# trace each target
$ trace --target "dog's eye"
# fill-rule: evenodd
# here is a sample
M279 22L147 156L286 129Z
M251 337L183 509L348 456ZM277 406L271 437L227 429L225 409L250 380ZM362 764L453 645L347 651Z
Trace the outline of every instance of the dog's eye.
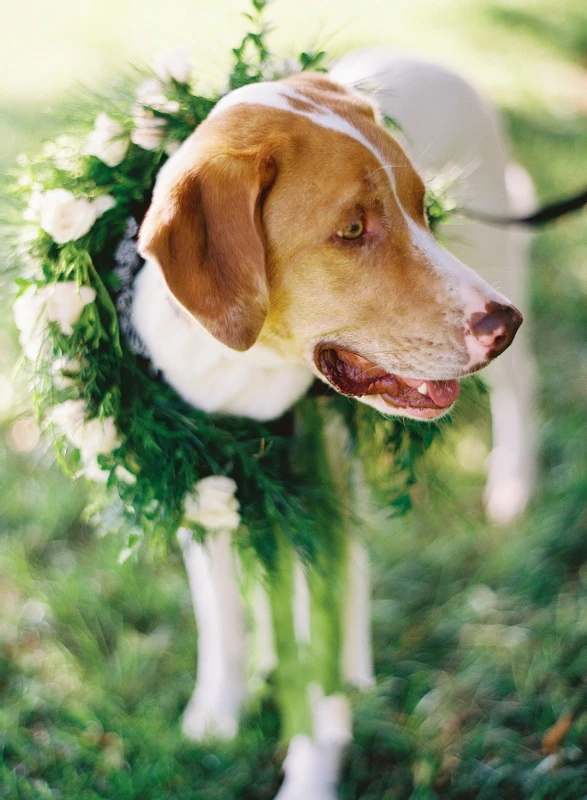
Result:
M358 238L363 235L364 231L364 223L360 220L354 220L351 224L340 230L336 234L338 237L347 240L354 240Z

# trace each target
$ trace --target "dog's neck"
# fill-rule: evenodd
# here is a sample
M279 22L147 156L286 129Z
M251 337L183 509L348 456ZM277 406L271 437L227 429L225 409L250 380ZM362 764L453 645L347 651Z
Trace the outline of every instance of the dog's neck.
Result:
M288 362L263 345L256 344L246 352L234 351L217 341L173 299L155 262L148 262L135 281L132 321L148 351L153 364L181 397L195 407L209 413L220 413L262 420L278 418L306 392L313 380L313 373L305 366Z

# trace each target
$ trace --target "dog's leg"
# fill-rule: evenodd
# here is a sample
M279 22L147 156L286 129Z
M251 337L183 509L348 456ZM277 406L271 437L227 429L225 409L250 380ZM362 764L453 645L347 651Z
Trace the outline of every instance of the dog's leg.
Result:
M529 500L534 482L536 469L533 376L530 364L510 356L501 364L496 364L490 379L493 434L492 448L489 459L489 470L485 493L486 510L490 519L500 524L508 524L523 512Z
M352 536L348 545L346 588L344 595L344 619L342 663L343 676L346 683L359 689L367 689L374 685L371 633L370 572L368 552L357 536Z
M194 541L189 530L181 529L178 535L189 580L198 630L198 661L196 686L183 716L182 729L190 739L200 740L206 737L232 738L238 730L239 713L246 694L245 669L245 619L237 572L236 556L231 545L231 534L227 532L210 533L205 546Z
M282 631L277 634L279 655L278 678L281 702L284 738L290 740L288 752L283 765L284 780L275 800L336 800L341 767L345 749L352 737L350 703L341 691L341 637L343 624L340 574L342 565L330 564L331 568L325 573L323 564L309 568L306 587L299 561L294 560L288 581L284 582L284 572L279 576L279 595L283 601L289 584L289 601L286 606L279 602L277 627ZM295 648L291 646L291 628L294 634ZM285 642L288 616L290 633ZM340 560L333 551L332 562ZM287 679L287 693L284 685Z
M275 800L334 800L338 800L337 788L345 749L352 738L350 705L346 697L341 694L320 697L320 692L316 684L312 693L313 709L313 736L299 734L292 738L283 767L285 775L284 781Z
M299 579L298 560L291 545L284 535L278 532L276 562L268 581L274 639L277 656L275 675L277 698L281 714L281 738L286 742L299 735L311 735L312 727L310 700L308 693L308 686L311 679L310 672L309 648L305 635L306 622L299 618L308 616L306 610L300 607L305 599L299 595Z
M277 666L277 656L276 652L269 595L260 568L254 570L251 583L245 589L244 593L249 619L247 671L249 676L249 684L251 695L265 685L267 677Z
M348 474L348 494L351 499L353 511L345 523L349 532L347 551L344 597L343 649L342 660L343 679L346 683L359 689L367 689L374 685L371 625L371 574L368 551L362 539L368 526L367 513L373 503L370 492L364 478L360 461L355 459Z
M489 471L485 494L486 509L490 519L501 524L507 524L524 511L530 497L537 473L536 412L534 365L529 343L530 324L526 284L529 276L531 235L525 230L513 229L506 232L507 240L508 285L507 290L524 313L526 323L519 332L514 350L509 350L488 369L488 377L491 388L491 405L493 429L493 440L489 463ZM536 203L531 179L521 167L511 164L507 169L506 178L510 211L518 216L527 213Z
M299 688L305 692L304 703L309 701L311 710L310 726L292 736L284 766L285 778L276 800L335 800L345 750L352 738L351 706L343 691L345 681L360 687L371 685L372 678L369 601L369 579L366 552L354 531L352 504L357 501L354 471L350 468L349 435L342 418L330 414L324 425L323 434L310 441L309 446L319 480L330 487L343 518L327 528L327 546L318 550L317 561L307 571L310 605L309 665L303 658L300 665L308 670L305 684ZM300 595L307 598L307 591L293 593L294 616L305 618L300 609ZM297 624L298 636L307 629L305 624ZM291 724L286 730L286 737L295 732ZM312 425L309 421L310 437Z
M468 242L487 252L501 253L507 268L497 287L506 292L523 312L526 320L513 345L485 371L485 377L489 386L492 421L492 447L488 463L488 477L485 490L485 502L488 517L499 524L508 524L524 511L531 495L536 475L535 404L533 361L529 346L529 315L523 289L528 265L529 236L526 232L508 231L487 232L479 223L461 223L451 235L466 236ZM459 244L452 248L459 252L463 246Z

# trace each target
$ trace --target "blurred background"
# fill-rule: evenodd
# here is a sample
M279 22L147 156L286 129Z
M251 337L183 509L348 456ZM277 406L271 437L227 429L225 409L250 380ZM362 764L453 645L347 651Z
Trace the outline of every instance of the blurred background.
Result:
M530 289L533 314L531 335L538 366L540 477L533 505L520 523L503 528L485 522L482 495L490 437L487 402L466 409L424 463L412 513L397 521L381 515L380 532L371 546L376 567L373 611L378 690L358 700L356 739L350 750L342 792L344 800L396 798L586 798L587 790L587 215L584 211L540 231L534 240ZM276 715L269 698L259 698L237 743L204 749L182 739L178 719L192 690L197 658L195 629L187 584L177 553L161 563L144 559L117 565L120 541L98 538L83 521L84 487L61 475L28 410L15 332L10 315L10 289L4 287L0 328L0 789L1 798L184 798L259 800L272 797L280 778ZM530 172L542 203L576 191L587 185L587 4L577 0L276 0L268 15L275 24L271 48L283 57L316 46L333 57L355 45L388 44L439 60L468 76L500 109L515 158ZM0 163L7 174L19 153L37 150L44 139L65 132L60 118L75 82L100 89L131 62L144 63L164 49L187 44L203 81L219 86L231 51L246 31L242 0L52 0L0 0Z

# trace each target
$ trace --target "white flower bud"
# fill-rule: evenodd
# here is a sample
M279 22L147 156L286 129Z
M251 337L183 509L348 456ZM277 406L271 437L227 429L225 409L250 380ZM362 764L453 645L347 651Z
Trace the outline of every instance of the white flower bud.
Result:
M237 485L233 479L222 476L210 476L199 481L194 488L194 492L186 496L184 508L184 520L195 522L210 530L224 530L229 531L236 530L240 524L239 503L235 496Z
M109 195L101 195L92 200L92 206L96 215L96 218L98 218L111 209L115 207L116 201L113 196Z
M187 47L179 47L179 48L168 50L158 55L154 60L153 64L154 70L157 75L162 81L167 82L172 79L181 84L187 84L190 80L193 71L193 67Z
M86 464L81 472L82 472L87 479L96 483L105 484L108 480L111 471L102 469L98 463L97 458L94 458Z
M135 475L128 470L122 465L118 465L115 469L115 475L117 479L129 485L134 485L137 479Z
M179 111L179 102L174 100L169 100L163 92L163 88L157 80L148 80L143 83L137 88L136 95L136 100L139 105L148 107L162 112L166 112L172 114Z
M103 469L98 462L97 457L94 457L86 463L81 473L88 479L96 483L106 484L110 475L110 469ZM114 470L115 476L121 481L129 485L136 483L136 476L134 475L121 465L117 465Z
M121 163L125 156L129 142L128 138L123 137L124 129L104 113L99 113L96 118L93 131L88 136L85 152L86 155L92 155L98 158L108 166L113 167Z
M59 389L65 389L74 385L75 381L71 376L77 375L81 368L81 362L75 358L70 358L63 356L53 362L51 370L53 377L54 386Z
M141 107L137 107L133 116L135 127L131 134L131 140L140 147L146 150L153 150L157 148L165 135L165 127L166 123L164 119L156 116L151 112Z

